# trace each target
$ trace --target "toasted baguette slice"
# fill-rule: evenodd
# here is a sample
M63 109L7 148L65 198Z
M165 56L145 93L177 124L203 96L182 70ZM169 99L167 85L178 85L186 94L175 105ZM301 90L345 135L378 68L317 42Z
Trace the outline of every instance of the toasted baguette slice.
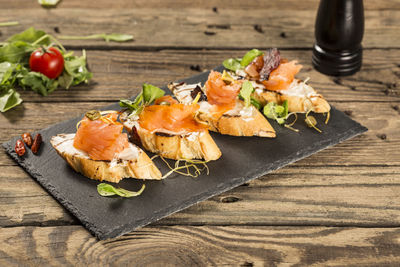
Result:
M245 107L244 102L238 99L235 108L223 114L222 116L218 117L213 116L209 111L212 106L206 100L206 98L202 90L201 84L195 84L189 85L185 83L171 83L167 86L173 93L175 95L179 102L186 104L190 104L198 93L202 93L201 101L199 101L200 108L198 118L210 125L210 130L223 134L235 136L248 136L271 137L276 137L275 131L265 117L253 106Z
M290 85L288 89L284 90L276 91L267 90L263 84L255 81L250 81L255 89L255 91L251 96L263 105L265 105L269 102L273 102L278 104L282 104L286 99L288 102L288 108L289 112L303 113L311 110L317 113L325 113L330 111L330 107L329 103L325 100L323 96L319 94L309 85L305 82L298 79L294 79ZM242 71L238 71L237 73L229 72L230 75L235 79L246 79L247 77L246 73Z
M122 152L116 155L115 160L111 161L98 161L90 159L88 155L84 152L73 147L73 143L75 134L60 134L51 138L50 142L60 156L64 158L71 167L76 171L91 179L103 181L107 181L117 183L124 178L152 179L159 180L161 179L161 173L148 156L139 148L132 144Z
M195 132L188 134L165 133L157 132L153 133L141 127L135 119L129 119L127 112L119 116L125 128L138 143L140 142L145 149L166 158L178 160L181 159L203 159L207 161L216 160L221 157L222 153L210 135L207 129L200 132Z

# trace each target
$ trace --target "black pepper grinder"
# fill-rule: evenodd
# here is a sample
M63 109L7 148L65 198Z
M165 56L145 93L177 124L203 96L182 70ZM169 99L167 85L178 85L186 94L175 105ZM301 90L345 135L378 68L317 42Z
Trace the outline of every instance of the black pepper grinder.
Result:
M353 74L360 70L362 62L362 48L361 43L364 31L364 9L362 0L321 0L318 11L315 27L315 34L316 42L313 49L312 62L315 68L322 73L335 76L344 76Z

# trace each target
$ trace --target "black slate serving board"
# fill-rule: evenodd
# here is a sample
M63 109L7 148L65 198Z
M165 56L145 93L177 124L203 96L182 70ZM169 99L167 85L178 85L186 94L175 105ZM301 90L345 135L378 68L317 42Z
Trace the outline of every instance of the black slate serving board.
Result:
M162 181L141 181L133 179L124 179L118 185L129 190L138 190L144 182L147 188L140 196L128 199L100 197L97 192L96 186L99 182L85 178L80 174L73 171L51 146L49 141L52 136L61 133L72 133L76 131L76 124L81 117L56 124L40 131L44 140L39 155L33 155L29 149L23 158L18 157L14 151L15 142L20 137L15 137L3 144L8 154L48 191L56 199L81 221L84 226L99 239L104 239L116 237L188 207L199 202L233 188L331 146L365 132L367 128L352 120L343 113L332 107L330 120L328 124L318 123L322 133L307 127L304 122L297 122L295 127L299 129L300 134L271 122L277 133L276 139L253 137L238 137L228 136L212 133L214 139L222 152L222 156L218 161L207 163L211 172L208 176L203 174L196 178L187 177L175 174ZM208 76L208 72L183 80L189 83L205 82ZM164 174L168 171L165 165L160 159L156 159L155 163ZM118 103L104 108L104 110L119 109ZM315 115L320 122L324 121L323 115ZM299 121L303 119L300 115Z

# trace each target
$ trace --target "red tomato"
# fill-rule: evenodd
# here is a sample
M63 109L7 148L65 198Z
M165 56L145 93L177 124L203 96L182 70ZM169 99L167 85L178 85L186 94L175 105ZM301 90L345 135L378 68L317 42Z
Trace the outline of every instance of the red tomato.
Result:
M51 79L57 78L62 72L64 68L64 61L63 57L61 53L58 49L54 47L50 47L45 52L41 47L33 52L30 57L29 64L32 71L39 72Z

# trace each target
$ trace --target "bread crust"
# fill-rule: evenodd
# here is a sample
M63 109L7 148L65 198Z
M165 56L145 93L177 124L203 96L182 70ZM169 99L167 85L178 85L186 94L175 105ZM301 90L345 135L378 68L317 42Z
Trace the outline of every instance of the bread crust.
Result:
M297 96L281 94L281 93L273 91L264 90L259 93L253 93L252 96L259 102L263 105L267 104L269 102L273 102L278 104L282 104L286 99L288 102L288 112L294 112L303 113L311 110L317 113L324 113L329 112L331 107L327 101L323 97L323 96L318 94L310 96L309 98Z
M275 131L267 120L259 111L255 109L252 117L245 118L240 115L236 115L232 116L225 114L218 118L211 115L207 113L202 113L198 115L199 119L206 122L211 126L210 130L221 133L222 134L236 136L251 136L268 137L272 138L276 137Z
M208 130L206 130L185 135L175 135L169 134L153 133L137 125L133 126L123 122L124 126L131 134L134 127L142 145L145 149L166 158L177 160L182 159L203 159L207 161L216 160L221 157L222 153L210 135Z
M140 148L137 158L130 160L120 160L112 166L110 161L97 161L78 154L70 154L64 151L61 151L58 146L53 136L50 142L60 156L65 159L70 166L76 171L93 180L106 181L117 183L124 178L151 179L160 180L162 177L161 173L148 156ZM62 134L57 136L63 136Z
M198 119L205 122L210 126L210 130L213 131L218 132L222 134L236 136L251 136L268 137L272 138L276 137L275 131L272 127L268 121L257 109L250 105L251 111L251 116L242 116L240 113L232 115L228 115L229 112L222 115L218 117L214 116L210 113L203 112L199 112ZM178 100L182 102L182 98L177 91L177 87L183 84L178 84L170 83L167 87L171 90ZM185 102L192 101L186 95ZM237 101L242 103L244 101L238 100Z

